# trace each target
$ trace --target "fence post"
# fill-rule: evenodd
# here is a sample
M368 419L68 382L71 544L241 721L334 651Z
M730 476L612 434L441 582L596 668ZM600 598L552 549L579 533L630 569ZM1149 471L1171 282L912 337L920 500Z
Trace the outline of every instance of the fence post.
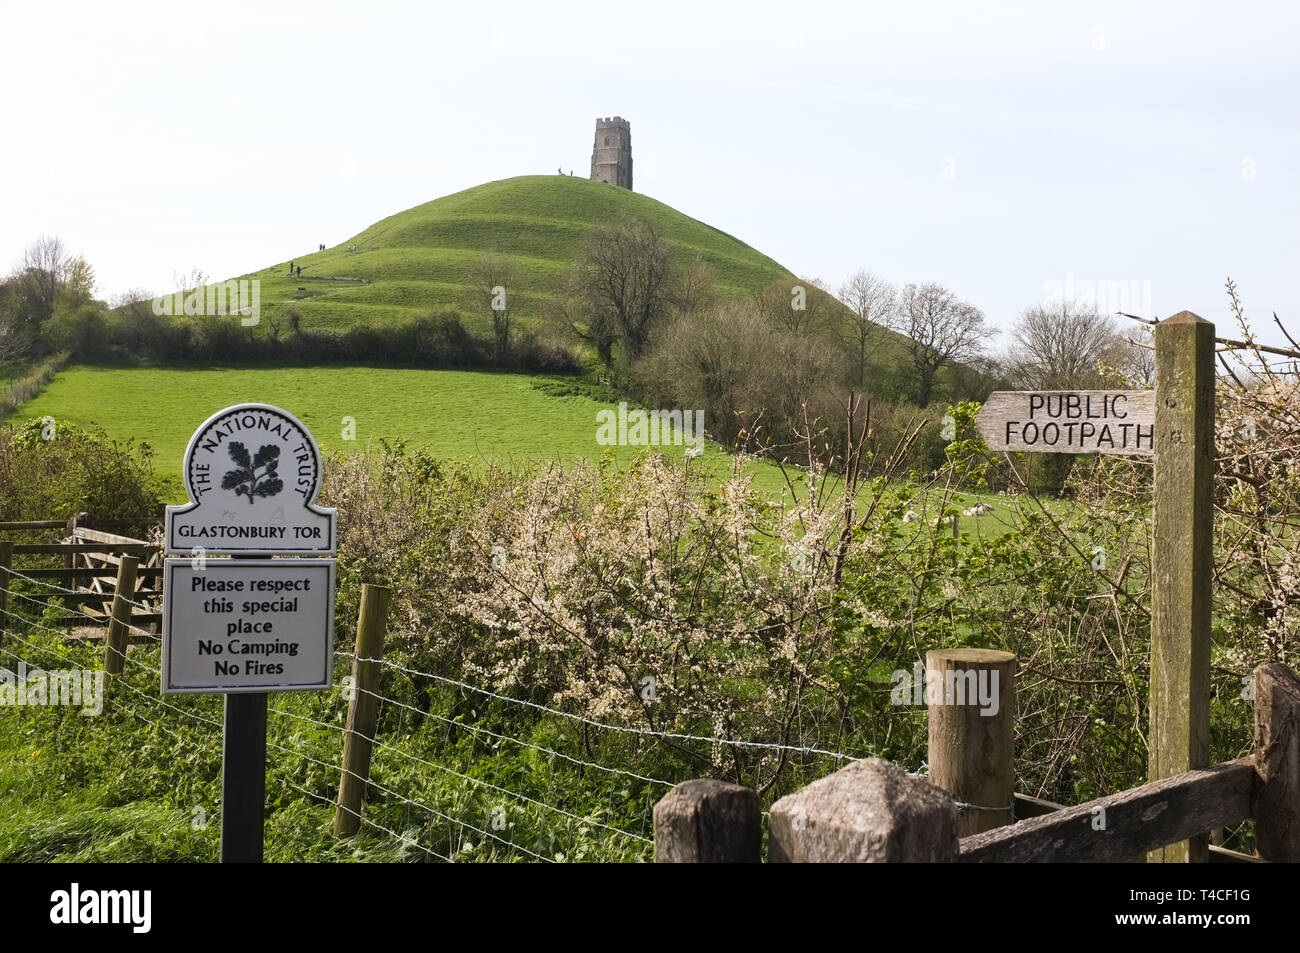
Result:
M139 559L133 556L123 555L120 559L110 619L105 640L103 667L107 675L120 676L123 670L128 646L128 638Z
M66 536L70 544L75 544L77 538L75 532L79 521L89 520L89 513L82 512L74 515L67 520L65 526ZM78 554L74 551L69 551L64 554L64 568L70 570L77 568ZM67 585L70 590L80 588L83 577L79 576L70 576Z
M1149 780L1158 780L1209 765L1210 638L1213 561L1214 406L1214 325L1186 310L1159 323L1155 329L1156 383L1152 597L1149 708ZM1151 862L1208 862L1208 840L1203 836L1155 850L1147 856Z
M739 862L756 863L761 861L761 808L756 792L742 786L712 779L695 779L676 785L653 808L655 863L724 863Z
M1254 811L1257 855L1264 860L1278 862L1300 862L1300 677L1280 662L1257 667L1254 674L1255 706L1254 761L1257 778Z
M956 862L959 856L956 807L946 793L887 761L875 758L854 762L831 775L777 801L770 810L769 860L774 863L879 862Z
M1015 701L1014 684L1016 657L1011 653L984 649L960 648L928 651L926 659L926 699L928 706L928 781L949 793L958 805L957 831L961 838L1013 822Z
M358 624L346 731L344 740L342 770L333 828L335 836L351 836L359 830L366 786L368 779L374 738L377 730L380 665L376 660L383 656L385 631L391 598L391 589L363 583Z
M13 546L12 540L0 540L0 645L3 645L4 637L7 626L8 615L7 611L8 603L9 574L8 570L12 563L13 556L12 552Z

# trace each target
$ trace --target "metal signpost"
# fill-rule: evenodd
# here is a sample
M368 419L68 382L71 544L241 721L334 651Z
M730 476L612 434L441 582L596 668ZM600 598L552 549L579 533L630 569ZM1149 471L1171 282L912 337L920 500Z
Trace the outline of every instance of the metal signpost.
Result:
M329 688L332 678L336 561L332 558L270 559L278 555L325 557L336 553L335 510L313 505L321 483L321 458L314 440L300 420L271 405L249 403L226 408L205 421L190 440L182 467L190 503L166 508L165 547L169 554L185 553L188 557L165 559L162 673L162 694L222 693L226 695L223 745L221 862L261 862L263 850L267 692Z

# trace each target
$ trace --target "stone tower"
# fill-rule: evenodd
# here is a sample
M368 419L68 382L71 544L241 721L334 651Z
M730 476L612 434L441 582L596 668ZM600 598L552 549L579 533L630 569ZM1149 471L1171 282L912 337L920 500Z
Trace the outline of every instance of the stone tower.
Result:
M630 124L626 119L616 116L597 119L596 130L591 165L591 179L612 184L629 190L633 188Z

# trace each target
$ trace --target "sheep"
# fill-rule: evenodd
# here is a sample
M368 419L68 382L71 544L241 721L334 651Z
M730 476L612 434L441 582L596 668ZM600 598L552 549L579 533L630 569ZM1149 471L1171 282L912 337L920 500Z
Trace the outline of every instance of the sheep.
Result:
M963 511L963 515L977 518L993 510L993 507L981 501L974 506Z
M902 519L902 523L911 523L917 521L919 518L919 514L914 510L909 508L905 513Z

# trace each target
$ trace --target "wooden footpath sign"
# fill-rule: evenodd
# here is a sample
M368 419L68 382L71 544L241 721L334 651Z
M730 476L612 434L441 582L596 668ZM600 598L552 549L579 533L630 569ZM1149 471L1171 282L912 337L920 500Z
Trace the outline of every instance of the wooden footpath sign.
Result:
M1210 641L1213 568L1214 398L1214 324L1184 310L1155 326L1156 389L993 392L977 417L977 426L990 449L1009 452L1154 454L1153 485L1152 608L1149 703L1148 774L1152 782L1209 766ZM1207 840L1203 836L1162 847L1148 856L1151 861L1207 861Z
M977 418L977 427L992 450L1013 452L1100 453L1129 455L1152 454L1155 448L1155 392L1151 390L1080 390L1076 391L1007 391L991 393Z

